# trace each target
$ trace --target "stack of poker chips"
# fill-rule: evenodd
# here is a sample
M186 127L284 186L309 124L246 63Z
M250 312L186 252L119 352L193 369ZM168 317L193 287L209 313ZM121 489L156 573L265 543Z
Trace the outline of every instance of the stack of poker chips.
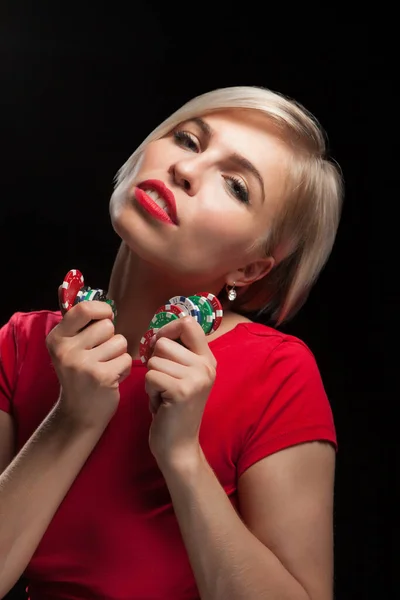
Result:
M222 322L223 312L222 306L218 298L213 293L201 292L191 296L173 296L168 302L157 309L148 327L147 331L140 341L140 356L142 363L146 364L152 353L150 342L156 332L162 327L172 321L187 316L193 316L201 326L206 336L216 332ZM107 302L112 308L115 322L117 312L114 301L107 297L107 293L103 289L93 288L85 285L84 278L80 270L72 269L65 276L61 287L60 302L61 311L63 315L80 302L93 300Z
M91 287L84 285L84 279L82 274L79 270L73 269L68 272L64 278L61 289L60 307L63 315L67 312L74 306L79 303L85 301L102 301L108 303L112 308L115 320L117 313L114 301L108 298L106 293L104 290L96 288L92 289Z
M168 303L158 308L151 321L147 331L140 341L140 356L142 363L146 364L151 355L152 350L150 342L157 330L172 321L187 316L191 316L195 318L202 328L205 334L209 335L215 332L219 327L222 321L223 313L222 305L219 300L213 293L202 292L191 296L176 296L169 299Z

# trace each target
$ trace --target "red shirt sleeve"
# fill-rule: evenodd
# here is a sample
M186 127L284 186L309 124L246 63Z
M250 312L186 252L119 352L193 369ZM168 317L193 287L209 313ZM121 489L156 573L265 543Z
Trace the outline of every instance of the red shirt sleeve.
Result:
M18 315L14 314L7 323L0 328L0 410L10 413L12 412L12 402L17 376L17 349L15 332Z
M257 394L252 394L251 421L242 451L238 463L238 476L254 463L275 452L297 444L317 440L330 442L337 448L336 432L331 408L315 358L307 346L297 339L288 338L281 341L268 357L261 377L255 385L258 389Z

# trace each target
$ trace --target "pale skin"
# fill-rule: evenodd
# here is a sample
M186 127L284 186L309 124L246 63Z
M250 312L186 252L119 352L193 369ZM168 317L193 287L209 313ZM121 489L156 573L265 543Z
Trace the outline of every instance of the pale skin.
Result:
M275 258L265 256L254 240L261 239L271 218L283 202L288 150L265 119L252 112L226 111L183 124L173 133L148 145L127 189L117 190L110 201L111 222L123 241L110 280L109 293L119 308L115 333L101 303L84 303L72 309L49 337L48 344L64 392L55 410L55 436L66 419L73 427L80 457L84 446L87 457L118 405L118 381L128 375L130 359L138 357L139 341L156 309L174 294L189 295L205 289L216 294L227 284L243 288L268 275ZM216 377L216 362L201 327L190 317L169 324L157 333L146 376L146 388L153 419L149 435L149 445L166 480L202 600L268 600L331 600L333 593L333 497L335 454L332 446L318 442L299 445L271 455L249 468L238 480L240 517L235 511L201 451L198 437L203 411ZM148 178L164 181L175 195L179 220L178 225L163 224L146 213L134 201L134 186ZM80 468L77 450L61 447L59 460L71 466L62 491L49 496L52 510L43 509L34 529L27 515L24 526L32 532L21 561L21 546L12 545L17 566L9 580L18 577L55 510ZM53 439L44 429L30 454L15 459L0 481L0 510L17 511L18 473L32 472L33 453ZM225 309L223 324L214 336L223 335L244 318ZM262 180L232 160L232 154L240 154L255 166ZM0 414L0 425L10 441L12 435L8 415ZM95 409L78 400L89 386ZM49 463L47 487L60 484ZM32 482L31 496L42 502L43 490ZM78 334L82 324L93 319L94 310L99 321ZM100 380L104 364L108 365L109 378ZM10 454L4 443L3 462ZM0 536L0 548L8 548ZM180 337L185 346L174 341Z

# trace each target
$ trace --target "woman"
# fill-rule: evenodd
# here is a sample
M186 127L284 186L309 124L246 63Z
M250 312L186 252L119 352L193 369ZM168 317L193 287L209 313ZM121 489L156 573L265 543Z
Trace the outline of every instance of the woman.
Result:
M111 223L122 240L110 278L108 293L119 311L114 325L111 307L103 302L80 302L62 317L60 312L16 313L1 330L0 427L1 484L0 489L0 593L5 594L22 574L27 575L31 600L99 598L116 599L255 599L326 600L332 598L332 520L336 437L331 411L314 357L302 341L276 330L300 308L331 252L339 221L342 198L341 176L336 165L325 156L324 136L317 122L302 106L280 95L258 87L236 87L211 91L188 102L151 133L119 171L110 204ZM140 341L157 309L175 295L188 296L203 291L221 298L225 313L219 329L207 337L193 316L175 320L157 331L151 342L152 354L147 364L140 360ZM249 315L271 315L274 327L256 323Z

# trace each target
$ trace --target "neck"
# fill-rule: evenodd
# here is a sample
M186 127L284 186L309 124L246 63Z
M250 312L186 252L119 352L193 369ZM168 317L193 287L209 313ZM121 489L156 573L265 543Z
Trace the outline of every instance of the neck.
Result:
M178 295L184 295L188 296L200 291L206 291L218 293L215 283L206 290L192 289L193 281L188 288L180 281L168 278L162 273L140 259L128 248L126 244L122 243L117 254L111 275L108 291L108 296L114 300L117 308L116 333L120 333L127 339L129 352L133 359L139 358L139 351L140 339L147 330L150 322L158 308L168 302L169 298ZM220 331L216 332L215 336L224 332L226 327L220 327ZM232 320L223 318L226 322Z

